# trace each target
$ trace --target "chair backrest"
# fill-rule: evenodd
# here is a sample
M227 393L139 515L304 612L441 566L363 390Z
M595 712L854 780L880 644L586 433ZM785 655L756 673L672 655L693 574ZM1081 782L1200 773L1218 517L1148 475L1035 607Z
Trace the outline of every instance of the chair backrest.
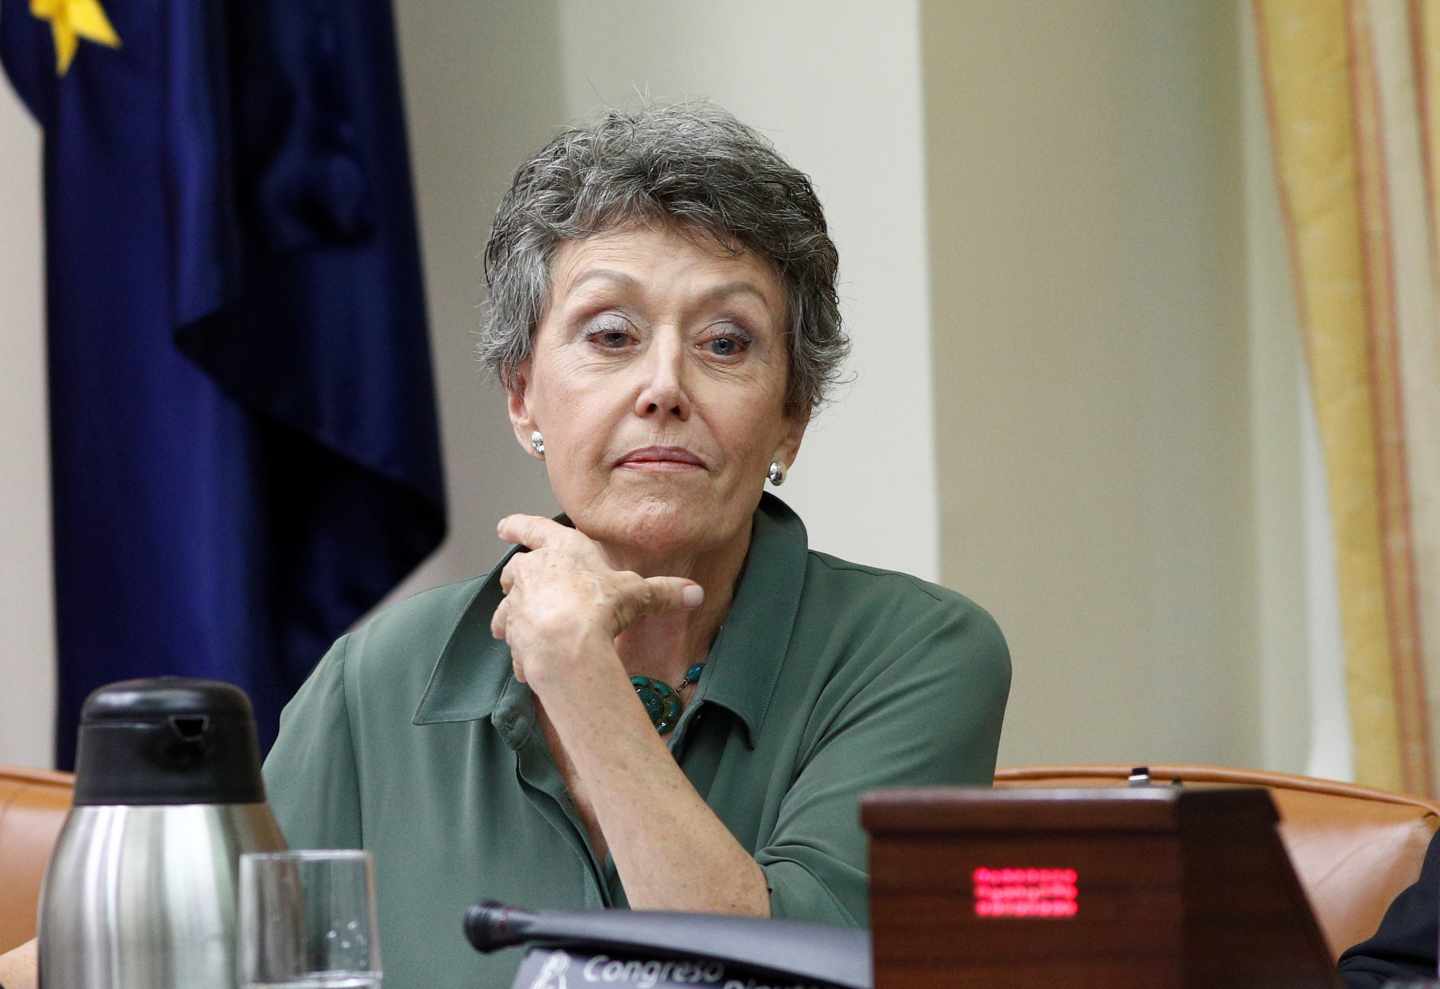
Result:
M1280 834L1334 957L1373 934L1388 905L1398 893L1417 879L1429 841L1440 825L1440 802L1312 777L1194 764L1153 764L1145 767L1152 783L1194 785L1244 785L1268 787L1280 815ZM1124 786L1132 773L1132 765L1054 765L1000 769L995 776L996 786L1055 787Z
M73 777L69 774L0 766L0 954L35 937L38 900L45 868L72 801Z

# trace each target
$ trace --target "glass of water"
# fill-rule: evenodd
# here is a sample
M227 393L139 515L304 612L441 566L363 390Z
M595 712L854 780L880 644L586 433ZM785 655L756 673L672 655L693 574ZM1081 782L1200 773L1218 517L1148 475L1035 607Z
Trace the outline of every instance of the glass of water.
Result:
M356 850L320 850L273 853L245 853L240 864L237 927L238 983L244 989L378 989L382 982L372 858L368 852Z

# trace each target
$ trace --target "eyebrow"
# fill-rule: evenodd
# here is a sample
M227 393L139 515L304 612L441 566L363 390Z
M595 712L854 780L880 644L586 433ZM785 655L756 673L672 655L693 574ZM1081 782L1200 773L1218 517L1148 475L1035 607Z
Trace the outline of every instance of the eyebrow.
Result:
M628 288L638 288L641 284L639 280L628 274L617 270L601 268L596 268L588 270L570 283L569 289L574 290L589 281L602 279L619 283Z
M737 294L747 294L753 296L768 308L770 301L760 289L751 282L743 279L721 283L705 290L697 300L700 304L709 303ZM642 281L627 273L609 268L594 268L586 271L569 284L569 290L573 291L591 280L604 280L614 282L627 289L638 289L643 287Z
M736 294L748 294L753 296L768 308L769 301L761 290L751 282L742 280L737 280L717 285L703 292L700 297L701 302L713 302Z

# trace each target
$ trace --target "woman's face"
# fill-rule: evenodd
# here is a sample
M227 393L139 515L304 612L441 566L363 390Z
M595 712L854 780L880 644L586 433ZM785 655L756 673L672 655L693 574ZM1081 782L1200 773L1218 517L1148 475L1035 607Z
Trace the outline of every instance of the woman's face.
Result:
M552 260L550 303L508 401L517 439L528 452L532 429L543 433L549 481L560 505L582 532L613 547L662 558L707 552L747 534L772 459L788 467L797 453L806 422L783 414L788 372L783 287L770 266L748 253L728 255L704 241L665 227L631 226L562 245Z

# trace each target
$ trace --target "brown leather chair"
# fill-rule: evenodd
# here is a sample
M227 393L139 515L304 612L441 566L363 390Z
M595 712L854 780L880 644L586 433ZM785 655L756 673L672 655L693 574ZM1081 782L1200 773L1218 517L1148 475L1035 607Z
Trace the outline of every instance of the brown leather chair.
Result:
M35 937L37 905L44 871L72 800L73 777L69 774L0 766L0 954Z
M1440 825L1440 802L1381 791L1356 785L1302 776L1195 764L1153 764L1147 767L1152 783L1181 782L1185 785L1247 785L1268 787L1280 816L1279 831L1334 957L1373 934L1386 908L1398 893L1417 879L1429 841ZM1031 766L997 770L996 786L1051 787L1126 786L1132 765L1077 765L1073 766Z

